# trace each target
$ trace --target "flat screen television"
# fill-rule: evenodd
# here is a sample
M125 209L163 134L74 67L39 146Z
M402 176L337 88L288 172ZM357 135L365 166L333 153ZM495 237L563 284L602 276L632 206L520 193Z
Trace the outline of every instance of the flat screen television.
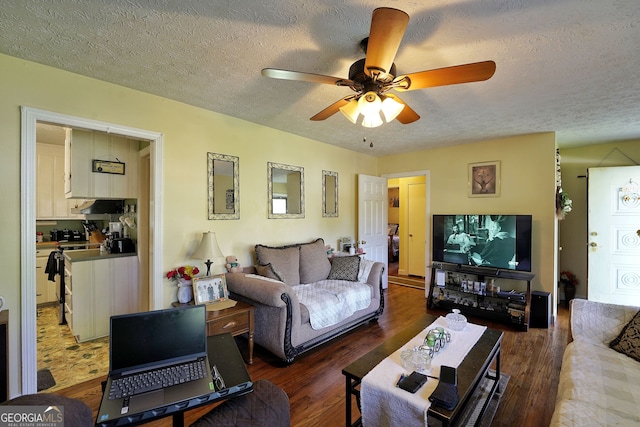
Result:
M449 215L433 215L433 262L438 262L531 272L531 261L532 215L492 215L470 214L451 214Z

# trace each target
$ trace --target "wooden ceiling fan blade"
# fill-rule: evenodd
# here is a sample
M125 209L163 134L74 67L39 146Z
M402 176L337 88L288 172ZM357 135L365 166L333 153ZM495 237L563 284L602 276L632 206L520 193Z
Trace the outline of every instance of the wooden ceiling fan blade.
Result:
M392 94L387 93L385 96L393 98L396 101L404 105L404 107L395 119L404 124L408 124L416 121L420 119L419 115L401 99L397 96Z
M310 120L315 121L320 121L324 120L328 118L339 111L341 107L349 103L355 96L348 96L343 98L332 104L326 108L310 118Z
M375 74L377 69L379 73L385 74L390 72L395 57L409 21L409 15L401 10L390 8L378 8L373 11L369 37L366 51L365 72L369 75Z
M496 65L494 61L484 61L481 62L455 66L419 72L397 77L394 81L394 88L399 91L407 91L447 85L483 81L487 80L493 76L496 69Z
M262 70L261 74L266 77L278 79L309 82L342 86L350 86L354 83L350 80L341 78L323 75L318 74L270 68L266 68Z

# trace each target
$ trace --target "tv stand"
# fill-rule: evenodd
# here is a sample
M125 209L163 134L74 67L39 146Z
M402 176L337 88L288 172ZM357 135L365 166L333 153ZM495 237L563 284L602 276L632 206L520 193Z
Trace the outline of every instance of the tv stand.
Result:
M531 282L535 275L531 273L513 270L490 268L467 265L443 263L435 263L431 266L432 272L427 301L427 308L437 308L449 311L454 308L459 309L463 315L481 317L517 326L528 332L530 313L531 291ZM507 291L504 287L507 282L502 279L526 282L526 292ZM486 286L491 279L500 279L496 286L502 287L499 291ZM474 284L466 288L461 283L465 280ZM484 281L485 287L481 286Z

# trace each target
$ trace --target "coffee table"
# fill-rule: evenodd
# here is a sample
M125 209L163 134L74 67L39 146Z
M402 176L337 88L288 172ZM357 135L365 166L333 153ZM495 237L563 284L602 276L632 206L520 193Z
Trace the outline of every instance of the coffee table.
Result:
M457 369L459 401L458 405L451 411L432 405L428 409L427 417L438 425L447 426L455 425L465 411L470 400L482 380L487 377L493 381L492 387L478 418L481 419L484 412L494 393L499 390L501 342L504 334L500 331L487 328L476 344L469 352ZM426 314L403 330L349 365L341 370L346 380L346 426L358 426L362 425L361 417L352 424L352 396L356 397L358 409L360 409L360 392L359 387L363 377L384 359L397 350L436 320L436 316ZM489 374L489 369L495 359L495 375Z

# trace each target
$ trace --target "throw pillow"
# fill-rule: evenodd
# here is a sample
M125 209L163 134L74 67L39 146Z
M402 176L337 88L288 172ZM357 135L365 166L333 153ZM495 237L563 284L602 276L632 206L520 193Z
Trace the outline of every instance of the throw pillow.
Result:
M274 268L271 263L264 265L257 265L256 268L258 275L272 279L284 282L282 275Z
M640 310L623 329L618 336L610 344L611 348L636 360L636 361L640 361Z
M323 240L320 238L312 242L303 244L300 245L300 284L310 284L327 278L331 268L331 264L327 256L327 249Z
M255 249L257 264L262 265L271 264L275 271L282 277L282 281L291 286L300 284L299 264L300 254L300 250L297 245L293 246L273 247L260 245L256 245Z
M327 279L331 280L340 280L357 281L360 263L360 256L347 256L343 257L334 257L331 263L331 269Z

